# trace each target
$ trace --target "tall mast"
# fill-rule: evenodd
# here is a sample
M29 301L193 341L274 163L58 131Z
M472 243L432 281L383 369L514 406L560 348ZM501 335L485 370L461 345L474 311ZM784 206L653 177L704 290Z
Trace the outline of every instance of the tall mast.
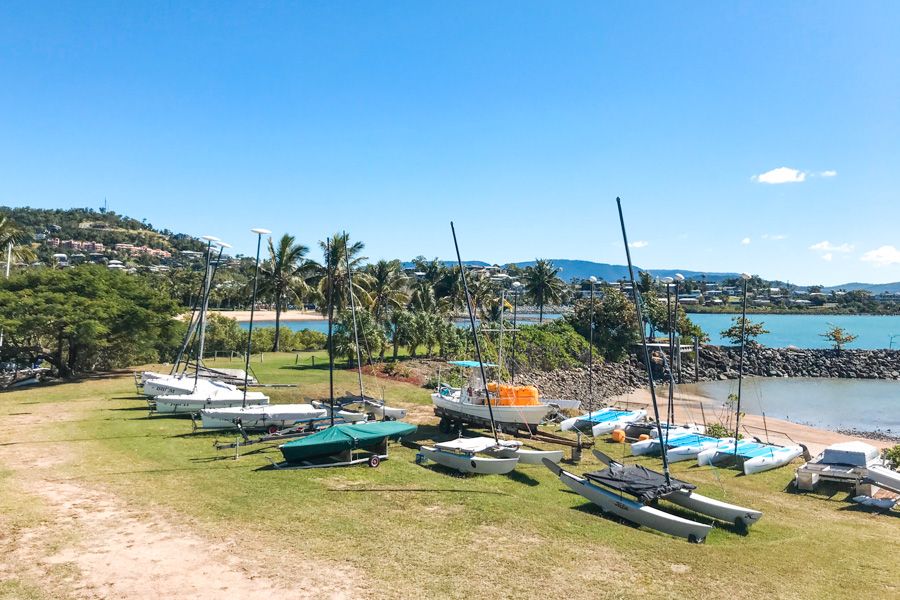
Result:
M738 391L737 395L735 429L734 455L736 458L738 451L739 425L740 425L741 405L742 384L745 343L746 315L748 283L750 275L744 273L740 276L743 281L743 291L742 312L740 332L740 345L738 383Z
M465 270L462 263L453 222L451 220L451 227L460 273L464 287L465 298L469 316L471 331L475 348L481 376L485 392L485 396L489 411L492 432L495 442L499 444L499 439L496 430L487 379L482 358L481 350L476 328L473 308L469 292Z
M333 279L332 248L331 239L326 244L326 265L328 293L328 340L327 340L329 356L329 390L330 412L330 426L334 427L334 359L333 336Z
M633 298L638 318L638 326L642 347L644 359L647 369L652 404L657 427L658 439L663 443L663 436L659 411L646 336L645 326L640 297L635 279L620 198L616 199L628 266ZM662 454L663 468L667 486L671 484L667 454L664 450Z
M354 339L356 352L358 381L361 402L365 398L362 374L361 356L359 344L358 327L356 316L356 312L350 261L349 258L349 237L344 231L345 262L347 270L348 284L354 333Z
M205 341L206 318L206 312L211 286L211 273L210 271L212 243L220 241L217 237L208 235L201 238L207 240L207 253L205 265L205 272L204 276L205 280L203 299L202 298L199 320L199 335L198 350L195 359L194 391L196 391L199 375L200 365L202 361ZM219 255L221 256L222 250L220 247Z
M247 393L249 377L250 361L250 357L252 349L252 337L254 321L255 305L257 297L260 259L261 239L263 235L271 233L268 229L255 228L250 231L257 234L258 239L255 263L255 268L251 302L250 316L245 357L245 373L243 391L242 407L246 407Z

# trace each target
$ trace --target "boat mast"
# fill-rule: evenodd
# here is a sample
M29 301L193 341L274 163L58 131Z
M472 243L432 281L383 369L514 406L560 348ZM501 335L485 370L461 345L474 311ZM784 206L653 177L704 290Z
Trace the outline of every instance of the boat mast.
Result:
M663 436L659 411L646 336L645 326L640 297L635 279L630 253L620 197L616 199L628 266L634 304L637 312L639 333L642 345L643 354L648 376L652 404L657 427L658 439L663 442ZM668 486L671 482L667 454L664 450L662 456L664 475Z
M223 249L230 246L223 243L218 256L211 268L211 273L209 277L210 286L207 286L206 278L205 274L201 287L201 294L198 300L200 304L200 316L202 316L203 310L203 303L208 300L211 293L211 282L214 281L222 254ZM191 334L194 338L191 346L192 352L196 352L196 344L200 342L200 337L197 332L200 324L200 318L194 324L194 328ZM190 359L184 361L184 365L181 374L185 374L190 365Z
M211 262L211 248L214 241L218 242L220 240L213 236L203 236L203 239L207 240L207 252L205 268L205 290L201 305L201 310L199 320L199 336L198 349L195 358L195 364L194 391L196 391L199 377L200 366L203 359L203 355L205 342L206 320L206 314L211 289L212 279L210 266ZM224 246L220 246L219 257L221 257Z
M504 334L503 320L505 304L505 290L501 288L500 295L500 313L499 332L498 355L497 380L498 380L498 395L499 393L499 387L502 383L503 354L503 332Z
M750 274L742 273L741 278L743 281L743 289L742 312L740 332L740 343L739 363L738 386L735 421L734 450L734 456L737 457L740 419L741 411L741 402L743 369L745 342L746 316L748 282L750 278Z
M250 316L245 357L245 373L243 391L242 407L246 407L247 391L248 387L250 363L250 357L252 349L252 335L254 322L255 306L257 297L261 242L262 235L272 233L268 230L260 228L255 228L250 231L257 234L258 239L255 263L255 268L251 302Z
M459 267L464 289L466 304L468 311L472 335L481 376L484 387L486 400L488 407L492 432L495 442L499 444L499 440L496 429L491 402L490 393L488 390L487 379L482 358L481 350L476 328L474 314L466 277L458 246L454 225L451 220L451 229Z
M345 261L347 271L348 283L352 316L357 364L358 381L360 393L360 400L363 401L365 397L362 374L361 356L359 344L358 329L353 288L348 246L349 241L349 237L344 231Z
M327 344L329 355L329 380L330 426L334 427L334 359L333 336L333 287L332 240L329 239L326 243L326 268L328 292L328 331Z

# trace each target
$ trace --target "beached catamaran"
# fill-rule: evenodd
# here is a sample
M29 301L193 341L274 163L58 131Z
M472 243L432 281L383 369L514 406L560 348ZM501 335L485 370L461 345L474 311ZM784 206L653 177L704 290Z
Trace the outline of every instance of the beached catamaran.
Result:
M746 528L760 519L762 512L708 498L696 493L694 485L671 477L666 453L662 452L663 474L640 466L626 466L611 459L598 451L593 452L607 467L578 476L549 461L544 462L545 466L558 477L563 484L600 507L603 511L644 526L695 542L703 542L711 528L710 524L702 523L661 510L658 501L664 500L705 516ZM663 432L656 395L640 297L634 276L620 200L616 198L630 275L633 298L638 318L638 327L648 378L658 437L663 439ZM626 498L625 493L635 499Z

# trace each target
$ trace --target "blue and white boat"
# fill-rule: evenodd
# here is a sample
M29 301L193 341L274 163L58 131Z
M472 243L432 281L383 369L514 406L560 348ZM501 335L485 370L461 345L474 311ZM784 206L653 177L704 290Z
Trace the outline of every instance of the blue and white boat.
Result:
M698 465L712 465L721 464L736 459L742 466L744 473L748 475L784 466L803 453L803 448L799 445L781 446L746 440L738 440L736 447L734 438L722 438L717 445L701 452L697 455Z
M608 407L579 416L564 420L560 425L563 431L575 429L583 431L590 429L593 436L600 436L625 427L629 424L646 417L646 410L622 410Z
M634 456L660 453L661 447L665 444L669 462L675 462L687 460L695 457L701 452L717 446L721 440L711 437L689 428L677 428L669 431L662 442L655 437L650 439L637 441L631 444L631 451Z

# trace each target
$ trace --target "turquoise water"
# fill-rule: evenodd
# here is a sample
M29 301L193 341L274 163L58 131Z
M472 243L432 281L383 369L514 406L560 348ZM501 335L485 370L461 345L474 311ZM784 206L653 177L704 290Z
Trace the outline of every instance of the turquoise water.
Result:
M308 321L284 321L281 323L282 327L294 331L309 329L325 333L327 333L327 320ZM530 325L537 322L538 318L538 314L524 313L517 316ZM276 322L272 321L254 321L254 327L270 327L274 328ZM561 314L545 314L544 317L545 322L549 320L560 318ZM458 320L457 324L464 327L468 327L468 320ZM250 325L245 322L239 325L246 330Z
M760 337L759 342L768 347L785 347L791 345L803 348L826 348L830 345L820 336L832 325L839 326L860 337L847 348L867 349L900 348L900 316L830 315L807 315L753 314L748 318L755 322L763 322L770 333ZM718 333L731 325L733 315L723 314L691 314L690 318L709 335L711 344L729 344ZM282 326L291 330L311 329L322 332L327 332L327 321L299 321L283 322ZM274 321L257 321L255 327L274 327ZM559 314L546 314L545 320L559 318ZM536 319L537 315L528 314L526 318ZM242 323L242 327L246 328L248 324Z
M894 381L815 378L752 378L744 378L742 390L742 411L759 415L763 413L767 416L827 429L852 428L867 431L890 431L895 435L900 434L900 382ZM679 391L705 396L714 400L717 407L726 401L729 394L737 392L737 380L698 383L678 386Z
M820 336L832 325L843 327L852 334L860 337L846 348L867 349L890 348L893 335L893 348L900 348L900 316L832 315L751 314L747 318L753 322L762 322L770 333L757 338L761 344L771 347L785 347L791 345L803 348L830 348L829 343ZM734 315L724 314L697 313L688 316L710 336L710 344L731 344L720 337L719 333L731 326Z

